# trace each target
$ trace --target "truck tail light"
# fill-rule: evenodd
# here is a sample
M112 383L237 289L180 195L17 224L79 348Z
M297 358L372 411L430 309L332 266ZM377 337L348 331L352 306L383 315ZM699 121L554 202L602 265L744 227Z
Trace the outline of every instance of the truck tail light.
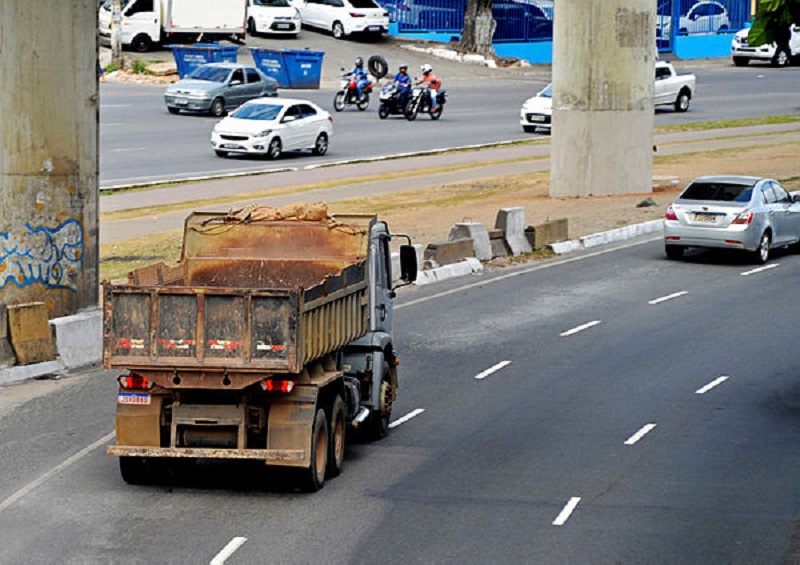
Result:
M270 392L274 392L289 393L294 389L295 381L266 379L260 383L261 387L264 391Z
M147 377L136 375L130 375L128 376L122 376L118 377L118 382L123 389L143 389L145 390L153 388L154 382Z
M750 210L745 210L736 216L732 223L735 224L748 224L752 223L754 216L753 212Z
M677 216L672 206L673 205L669 205L667 209L665 214L665 218L666 220L670 220L677 221Z

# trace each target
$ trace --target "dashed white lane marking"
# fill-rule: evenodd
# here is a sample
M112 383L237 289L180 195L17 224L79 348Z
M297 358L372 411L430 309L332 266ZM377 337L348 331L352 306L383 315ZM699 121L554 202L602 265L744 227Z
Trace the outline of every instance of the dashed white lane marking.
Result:
M211 560L209 565L223 565L227 559L247 541L247 538L243 537L235 537Z
M644 426L638 431L624 442L624 445L634 445L648 433L656 427L656 423L649 423Z
M652 300L647 303L650 305L656 305L688 294L688 291L681 291Z
M511 363L511 361L507 360L498 363L490 368L485 370L474 377L477 380L481 380L492 374L505 367Z
M426 410L424 409L418 408L389 424L389 428L394 428L400 425L421 414Z
M552 525L559 526L565 524L579 503L581 499L580 497L572 497L562 510L561 512L552 523Z
M778 267L781 265L778 263L774 263L769 265L768 265L757 268L747 271L740 273L742 277L743 276L747 276L763 272L767 270L773 269Z
M81 459L99 447L109 442L115 436L115 432L111 432L78 452L22 488L17 491L0 503L0 512L1 512L32 491L44 483L56 474L62 471Z
M592 327L602 323L601 321L596 320L576 327L561 333L560 336L565 337L570 336Z
M720 376L720 377L709 383L703 387L695 391L697 395L698 394L704 394L727 380L731 377L727 376Z
M123 148L113 149L112 152L128 152L143 151L147 149L147 147L136 147L132 148Z

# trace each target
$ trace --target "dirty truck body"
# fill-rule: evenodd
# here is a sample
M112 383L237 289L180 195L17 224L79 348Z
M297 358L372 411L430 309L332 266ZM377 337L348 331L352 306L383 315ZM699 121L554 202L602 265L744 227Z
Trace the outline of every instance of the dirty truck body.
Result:
M186 221L181 261L176 268L155 264L132 272L126 285L104 284L104 367L123 370L117 402L116 443L108 452L119 457L123 479L134 484L155 480L179 461L202 459L258 459L269 465L294 467L304 489L318 490L326 478L341 472L347 423L375 439L385 436L397 387L397 359L392 342L392 281L388 226L372 216L339 216L318 221L276 220L239 221L223 214L193 213Z

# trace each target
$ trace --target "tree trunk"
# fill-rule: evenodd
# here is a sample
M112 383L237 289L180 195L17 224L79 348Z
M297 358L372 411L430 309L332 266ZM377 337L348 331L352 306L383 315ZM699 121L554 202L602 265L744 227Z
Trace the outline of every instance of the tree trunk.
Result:
M461 40L458 45L458 49L463 52L475 53L490 57L496 56L492 44L492 40L496 26L492 13L492 6L493 0L468 0L465 13L464 24L461 35Z

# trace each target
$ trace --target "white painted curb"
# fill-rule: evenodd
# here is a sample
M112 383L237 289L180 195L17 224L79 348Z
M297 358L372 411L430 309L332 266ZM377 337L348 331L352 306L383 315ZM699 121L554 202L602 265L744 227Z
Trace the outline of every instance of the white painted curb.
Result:
M663 232L663 219L651 221L588 235L575 240L554 243L547 246L556 254L563 254L589 248L621 241L648 234Z

